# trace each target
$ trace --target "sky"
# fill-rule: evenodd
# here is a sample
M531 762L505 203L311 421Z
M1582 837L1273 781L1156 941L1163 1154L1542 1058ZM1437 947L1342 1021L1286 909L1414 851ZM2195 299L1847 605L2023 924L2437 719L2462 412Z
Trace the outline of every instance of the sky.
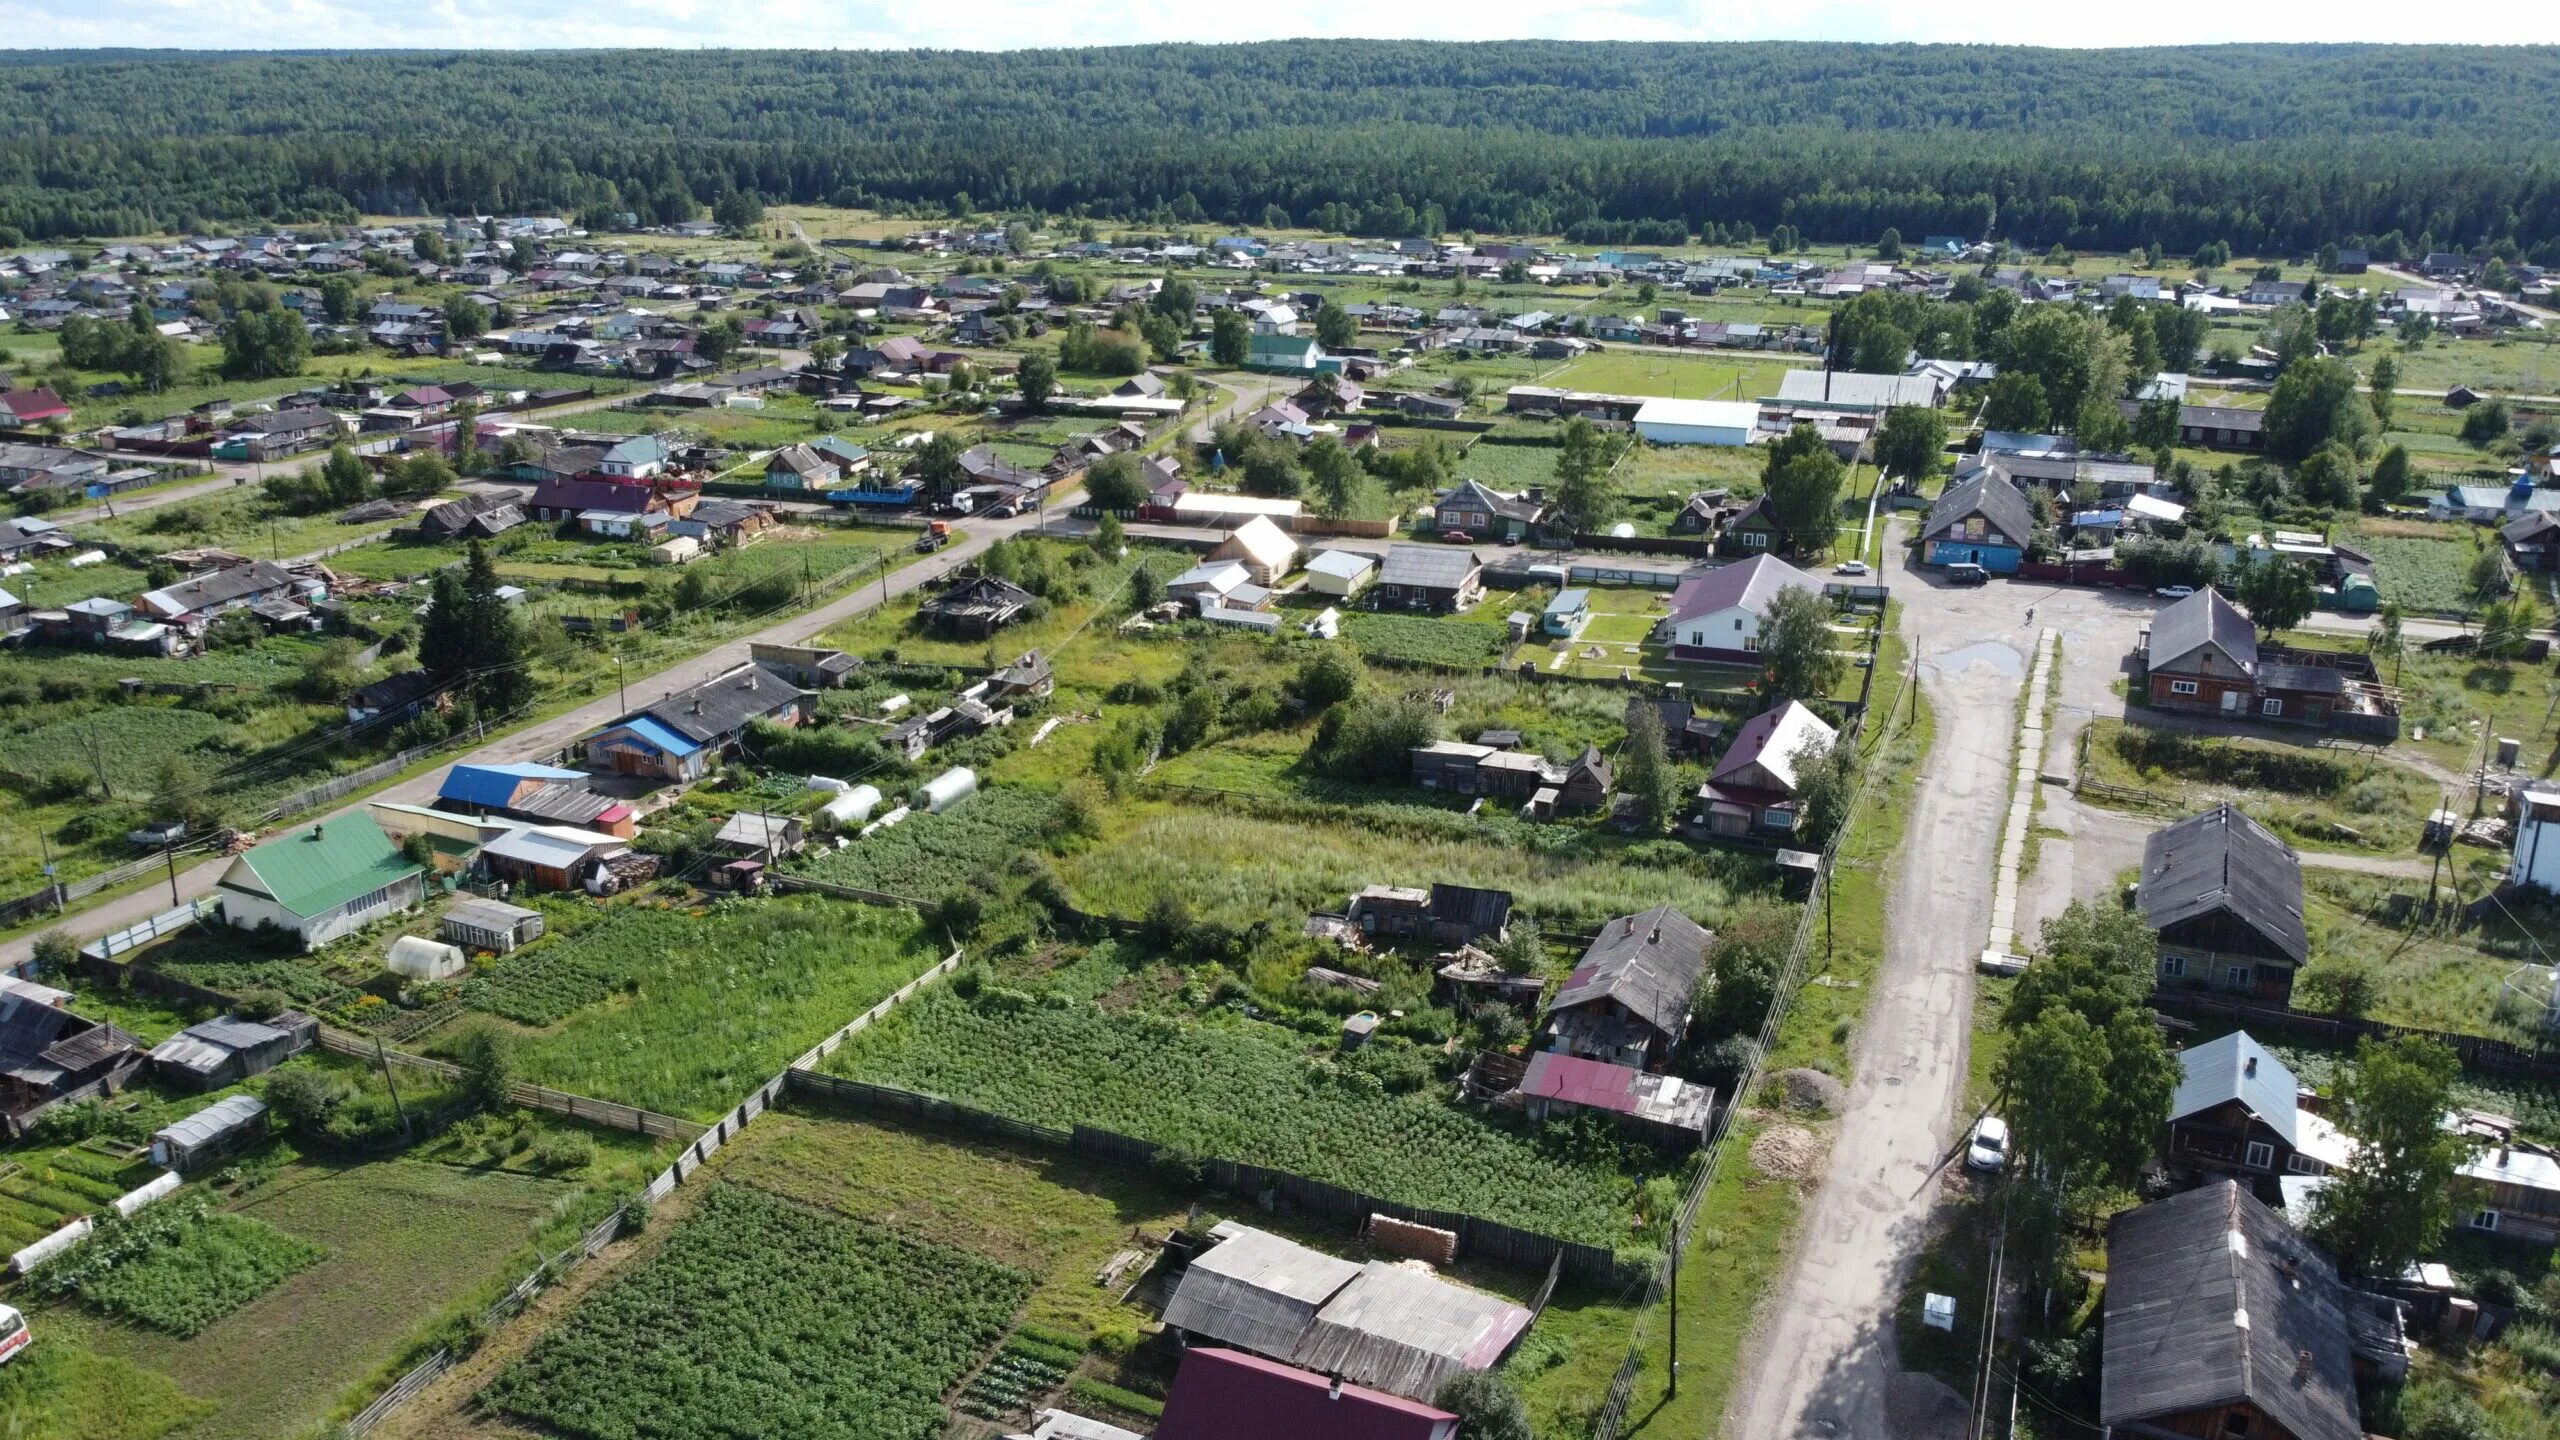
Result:
M2483 43L2490 36L2427 30L2410 7L2373 0L2333 0L2330 4L2248 3L2201 8L2099 5L2000 9L1894 0L1487 0L1427 6L1255 6L1174 0L505 0L0 0L0 21L20 43L47 47L308 48L433 48L678 47L998 49L1169 41L1230 42L1306 36L1451 39L1560 38L1635 40L1773 39L2004 43L2074 47L2302 40ZM2560 5L2499 10L2496 41L2560 44Z

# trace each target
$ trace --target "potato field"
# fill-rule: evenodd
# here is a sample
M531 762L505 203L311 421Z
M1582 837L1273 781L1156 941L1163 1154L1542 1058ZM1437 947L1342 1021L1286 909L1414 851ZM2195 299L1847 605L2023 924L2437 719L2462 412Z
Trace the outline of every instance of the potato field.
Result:
M1507 629L1500 624L1387 613L1353 612L1344 618L1344 633L1365 656L1475 670L1497 662L1509 642Z
M1041 790L990 787L943 814L913 813L900 824L855 841L844 851L816 853L799 868L817 879L929 900L974 885L984 876L1000 873L1016 855L1039 847L1058 814L1057 798Z
M913 1241L885 1228L819 1214L754 1189L717 1185L647 1267L594 1294L482 1394L502 1414L585 1440L634 1440L643 1436L712 1436L782 1440L932 1440L949 1422L940 1400L1003 1334L1031 1290L1031 1276L945 1247Z
M1308 1060L1287 1043L1239 1023L1189 1024L1036 1000L989 988L972 1001L944 989L898 1011L837 1052L829 1068L855 1078L914 1089L1050 1127L1091 1125L1209 1156L1280 1169L1412 1205L1457 1211L1566 1239L1606 1245L1623 1236L1630 1183L1587 1154L1567 1154L1561 1126L1523 1135L1420 1095L1391 1095L1367 1076Z
M28 1283L34 1294L56 1297L76 1296L101 1313L181 1337L192 1336L324 1257L321 1248L254 1218L215 1211L204 1197L173 1199L126 1219L108 1219L81 1245L35 1270Z

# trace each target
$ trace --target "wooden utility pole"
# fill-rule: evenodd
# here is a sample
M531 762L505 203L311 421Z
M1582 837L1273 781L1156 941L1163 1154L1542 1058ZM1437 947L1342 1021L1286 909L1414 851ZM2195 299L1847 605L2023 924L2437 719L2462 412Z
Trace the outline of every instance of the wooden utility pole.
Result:
M384 1044L380 1036L376 1035L377 1062L382 1071L385 1081L404 1135L410 1131L410 1121L405 1112L405 1107L400 1098Z

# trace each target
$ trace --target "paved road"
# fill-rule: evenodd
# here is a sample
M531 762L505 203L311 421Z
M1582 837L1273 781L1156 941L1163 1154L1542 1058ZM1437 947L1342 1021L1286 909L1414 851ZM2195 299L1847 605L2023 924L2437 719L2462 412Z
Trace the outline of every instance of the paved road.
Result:
M1922 770L1906 844L1895 858L1884 959L1855 1042L1855 1073L1827 1172L1808 1209L1795 1256L1777 1291L1764 1301L1741 1383L1722 1430L1737 1440L1789 1440L1793 1437L1881 1440L1890 1433L1883 1402L1898 1366L1891 1317L1904 1277L1926 1242L1950 1149L1961 1128L1953 1113L1965 1080L1973 991L1972 973L1990 922L1993 863L2008 792L2016 704L2032 632L2018 622L2026 603L1996 586L1968 591L1941 588L1905 571L1888 580L1906 606L1904 632L1913 638L1922 686L1936 712L1936 740Z
M883 603L884 585L875 578L819 606L646 677L633 677L626 689L635 705L705 680L746 659L751 642L796 643ZM623 705L610 689L596 700L471 750L454 754L451 761L517 762L555 753L582 734L619 718ZM1040 525L1038 515L969 523L967 539L932 557L890 573L885 588L888 598L911 592L977 555L998 540ZM82 941L137 922L172 905L168 884L159 883L70 915L57 927ZM433 799L441 769L383 789L317 819L326 820L357 812L371 799L423 804ZM178 894L187 900L210 892L229 862L217 858L178 873ZM27 958L31 936L0 942L0 967L12 966ZM1056 508L1067 509L1082 501L1081 493L1062 497Z

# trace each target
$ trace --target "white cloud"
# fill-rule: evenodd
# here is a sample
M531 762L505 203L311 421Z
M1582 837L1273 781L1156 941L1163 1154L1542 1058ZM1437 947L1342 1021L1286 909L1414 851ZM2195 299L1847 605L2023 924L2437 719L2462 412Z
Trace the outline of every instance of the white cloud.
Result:
M826 0L625 0L611 5L553 0L123 0L0 0L0 18L12 33L64 47L315 48L721 47L999 49L1173 41L1230 42L1303 36L1442 39L1573 38L1651 41L1777 39L1995 43L2082 46L2318 40L2475 40L2471 35L2428 33L2401 7L2370 0L2221 7L2193 13L2113 5L1997 10L1861 0L1607 0L1564 8L1542 0L1482 0L1461 6L1262 7L1147 0L940 0L936 3L830 3ZM2560 7L2532 6L2499 17L2498 40L2540 43L2560 41Z

